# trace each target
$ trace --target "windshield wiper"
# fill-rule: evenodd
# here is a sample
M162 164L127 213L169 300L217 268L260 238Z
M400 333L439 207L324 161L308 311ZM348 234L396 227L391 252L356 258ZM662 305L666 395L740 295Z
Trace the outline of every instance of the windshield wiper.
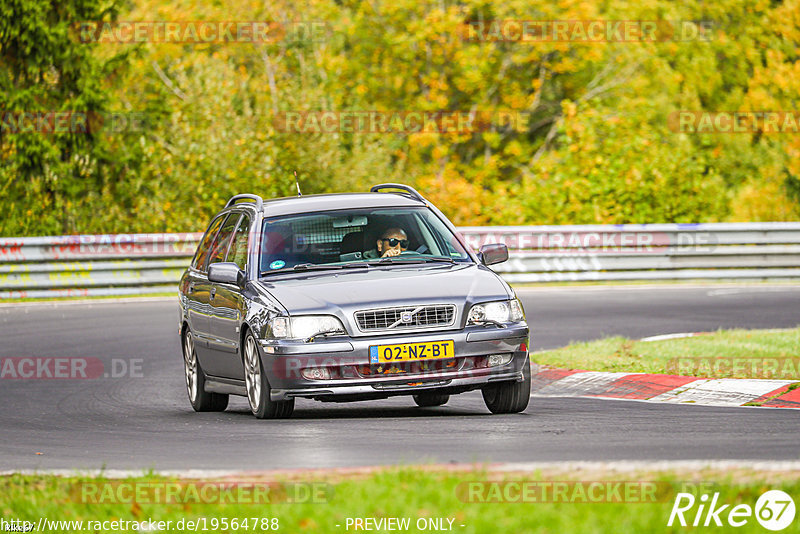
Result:
M390 257L380 258L380 259L367 262L370 265L377 265L400 264L411 264L424 263L424 260L417 258L404 258Z
M306 263L302 263L294 266L292 268L293 271L322 270L336 270L341 269L342 265L330 264L318 264Z
M427 262L432 262L451 263L451 264L456 262L452 258L437 256L428 257L426 256L427 257L422 257L421 259Z
M342 329L332 329L330 330L324 330L316 333L304 340L307 343L313 342L315 338L320 337L326 337L330 335L339 334L346 334Z
M477 325L486 327L487 326L495 326L495 327L503 329L507 328L507 326L497 321L489 319L483 319L475 322Z
M428 256L408 258L399 258L396 256L391 257L387 257L371 261L366 263L373 265L396 264L415 264L432 262L445 263L455 263L454 259L443 257L432 257Z
M264 271L260 273L262 276L280 273L286 273L294 271L311 271L334 270L356 268L366 268L370 267L366 263L362 263L341 264L320 264L304 263L296 265L291 268L284 268L277 270Z
M302 263L295 266L291 269L295 271L318 270L334 270L350 268L368 267L369 266L363 263L339 264L320 264Z

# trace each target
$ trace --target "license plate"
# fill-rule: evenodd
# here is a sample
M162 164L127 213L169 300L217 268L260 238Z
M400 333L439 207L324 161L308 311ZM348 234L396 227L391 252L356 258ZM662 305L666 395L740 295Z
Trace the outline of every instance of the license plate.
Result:
M453 340L387 345L370 346L370 364L386 363L400 361L411 361L441 359L451 358L455 357Z

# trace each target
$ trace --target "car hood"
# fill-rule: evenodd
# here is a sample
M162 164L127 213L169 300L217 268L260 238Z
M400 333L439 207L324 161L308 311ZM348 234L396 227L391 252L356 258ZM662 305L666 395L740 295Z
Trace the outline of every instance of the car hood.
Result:
M377 308L429 304L455 304L457 309L457 325L462 324L461 317L465 309L477 302L508 299L512 293L507 284L497 275L485 266L472 264L466 265L427 265L397 266L311 273L278 279L262 279L259 283L261 288L282 304L291 315L308 314L329 314L339 316L350 332L358 332L353 326L353 315L356 311Z

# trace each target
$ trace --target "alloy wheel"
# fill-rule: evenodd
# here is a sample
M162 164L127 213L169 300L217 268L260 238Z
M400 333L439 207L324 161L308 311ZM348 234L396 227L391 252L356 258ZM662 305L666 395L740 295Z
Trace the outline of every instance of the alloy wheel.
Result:
M245 375L248 400L253 413L259 409L261 392L261 369L257 349L252 336L248 336L245 345Z
M187 332L184 338L184 357L185 379L188 393L190 400L194 403L197 397L197 360L191 332Z

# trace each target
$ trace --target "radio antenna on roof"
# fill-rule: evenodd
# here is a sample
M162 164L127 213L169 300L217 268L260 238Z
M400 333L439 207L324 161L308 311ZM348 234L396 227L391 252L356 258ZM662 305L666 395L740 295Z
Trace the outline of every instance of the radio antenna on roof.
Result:
M297 189L298 197L302 196L299 184L297 173L296 169L294 172L294 175Z

